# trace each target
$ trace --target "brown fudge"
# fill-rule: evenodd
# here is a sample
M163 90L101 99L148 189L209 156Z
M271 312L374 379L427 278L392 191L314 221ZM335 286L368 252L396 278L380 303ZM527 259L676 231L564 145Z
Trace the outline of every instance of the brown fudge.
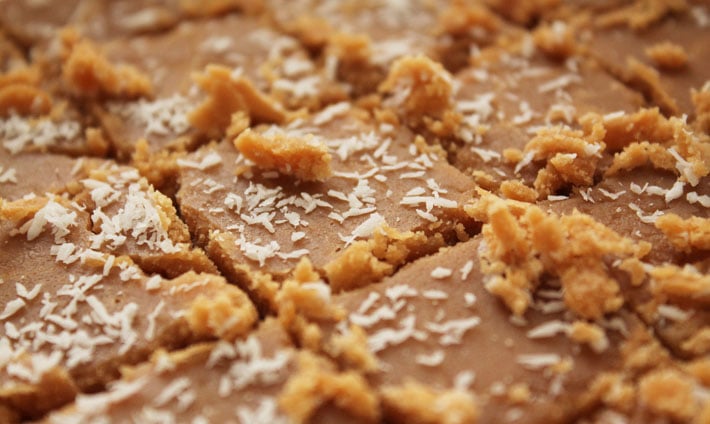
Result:
M24 417L35 417L71 399L72 390L97 391L117 376L119 366L140 362L158 347L175 348L196 340L218 337L233 338L248 331L256 319L255 309L243 292L227 284L220 276L190 272L171 280L144 274L128 257L106 254L92 248L89 214L76 205L57 197L35 197L2 205L1 259L0 264L2 311L0 315L5 330L0 342L3 351L1 368L4 375L0 403ZM53 393L37 385L43 382L45 372L51 380L63 375L62 385Z
M452 136L443 136L443 143L449 152L450 161L458 168L480 179L483 173L493 186L507 179L526 178L525 172L509 161L505 153L506 149L522 149L540 128L559 125L576 127L578 118L589 112L605 114L620 111L632 112L642 105L642 98L622 85L589 60L573 55L562 61L549 59L536 47L530 37L511 49L490 49L479 54L475 65L456 74L452 81L453 99L447 107L460 117L452 131L455 142L448 141Z
M362 326L367 336L367 345L378 361L380 367L369 376L375 385L385 392L412 379L439 389L455 389L476 395L481 409L480 421L531 422L566 421L576 416L595 402L587 392L598 374L622 369L622 356L619 351L627 339L644 331L633 316L622 311L599 322L604 336L588 345L572 340L573 334L584 324L566 310L559 287L545 286L535 295L534 304L522 319L513 319L510 311L484 288L486 277L480 270L478 253L483 247L480 239L474 239L413 263L376 286L336 296L334 302L349 311L347 323ZM396 422L404 421L400 415L407 399L385 399L384 410L393 409L391 419ZM348 327L339 323L340 332Z
M705 41L710 30L708 5L701 2L681 8L682 12L669 7L666 13L660 14L657 19L644 24L634 24L633 15L612 12L596 19L597 25L592 28L584 41L587 48L594 58L617 77L641 90L646 96L666 114L679 116L685 113L692 119L695 114L691 96L692 90L700 91L710 77L709 65L710 49Z
M218 138L221 134L202 134L191 124L190 114L200 103L193 74L204 69L208 64L226 66L234 79L244 78L252 83L257 90L269 94L289 108L306 106L314 108L343 97L343 92L318 69L295 39L278 33L257 17L231 15L205 22L185 22L169 32L110 42L103 47L112 62L132 64L152 77L155 97L131 102L115 102L106 104L101 116L106 130L113 141L119 155L126 156L133 152L136 141L145 137L153 150L166 149L191 149L207 136ZM187 61L184 56L185 49L194 52Z
M233 423L266 422L272 423L293 422L372 422L377 410L373 408L374 395L356 392L366 386L363 379L352 374L339 374L324 360L313 360L311 356L297 350L276 321L268 320L243 340L197 345L188 349L170 354L162 353L154 355L150 363L124 371L124 378L105 393L81 396L69 407L48 417L45 423L63 423L69 421L109 420L114 421L143 421L147 420ZM300 393L295 380L307 375L314 385L303 387ZM299 395L299 404L292 403L290 398ZM292 394L283 390L293 384ZM342 390L344 384L349 384L348 391ZM304 369L305 362L313 368Z
M405 55L423 54L440 60L454 69L464 65L468 57L469 49L493 43L496 36L514 31L481 4L443 0L420 0L402 3L377 0L359 1L324 1L298 0L284 5L276 1L267 3L267 8L279 25L286 31L293 34L309 47L324 50L323 60L327 69L350 86L352 95L356 97L374 92L387 73L387 69L394 60Z
M463 224L470 224L460 209L472 186L471 182L434 153L418 150L427 146L416 142L414 135L407 129L384 123L378 124L365 114L344 104L338 104L304 120L297 120L287 126L266 126L244 131L235 142L248 155L249 144L288 139L324 146L332 159L332 175L324 181L304 181L272 169L264 169L248 160L228 141L202 149L181 162L180 187L177 198L183 216L215 262L236 282L251 292L265 290L257 294L261 302L273 302L271 289L259 288L249 270L265 272L281 280L303 256L308 256L318 270L325 271L335 290L367 284L378 275L390 273L410 257L420 255L466 234ZM358 263L371 266L372 275L359 275L352 267ZM376 230L385 223L393 229L384 234Z
M192 0L152 0L146 1L122 0L107 2L96 2L91 0L41 1L28 2L21 0L8 0L3 3L5 7L0 17L0 21L15 38L27 45L45 42L51 38L59 28L72 26L94 39L104 39L129 36L149 32L154 32L168 29L174 26L183 19L216 15L233 10L242 10L254 12L261 8L259 1L231 0L214 0L199 2Z

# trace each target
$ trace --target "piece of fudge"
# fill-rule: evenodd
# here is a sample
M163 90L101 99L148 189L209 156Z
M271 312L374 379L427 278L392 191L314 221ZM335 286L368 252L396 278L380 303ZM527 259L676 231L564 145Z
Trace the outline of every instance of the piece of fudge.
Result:
M220 138L224 133L207 131L196 122L201 119L190 114L201 105L198 87L214 97L216 102L227 102L230 88L216 86L224 77L204 69L209 65L223 66L227 80L223 84L237 84L231 90L244 97L245 105L232 106L233 110L218 110L214 112L225 115L228 124L231 113L241 109L257 121L272 118L254 111L254 101L247 96L262 92L268 94L288 108L307 107L317 108L334 100L342 99L344 93L318 69L295 39L277 32L260 18L246 15L229 15L208 21L184 22L169 32L110 42L101 47L112 62L130 64L150 76L153 88L153 97L130 102L110 102L104 105L100 117L120 156L128 156L133 152L135 143L142 138L147 140L151 150L168 149L192 149L207 137ZM187 50L193 52L187 61L183 53ZM195 78L194 73L204 71L202 78ZM283 111L273 121L283 119ZM240 82L230 82L230 78Z
M112 385L105 393L79 396L71 406L49 416L42 422L55 423L94 421L123 422L145 421L245 423L328 422L374 422L378 415L376 399L361 376L351 372L339 373L331 364L308 353L301 352L291 344L289 337L275 320L267 320L246 338L232 342L222 341L217 343L201 344L170 354L162 352L154 355L149 363L124 371L123 379Z
M700 91L710 77L708 66L709 48L705 42L710 26L708 5L703 2L657 2L660 4L646 7L640 4L612 11L597 17L588 33L583 35L583 43L594 58L617 77L642 91L647 97L667 115L687 115L692 119L695 114L692 98L693 91Z
M534 158L514 157L507 150L522 150L541 128L571 127L579 128L578 119L590 112L603 114L621 111L632 112L643 104L643 98L614 79L593 62L575 53L576 47L572 39L572 29L562 25L558 32L551 35L546 33L538 38L524 37L505 48L499 47L484 50L474 57L475 64L451 77L435 65L417 58L405 58L393 66L388 79L382 87L386 106L396 111L409 125L431 134L430 139L438 139L448 152L450 162L459 169L474 176L479 184L488 189L495 189L505 180L521 179L528 183L530 179L529 170L518 164ZM558 51L562 55L556 58L549 56Z
M0 198L11 201L20 199L30 194L41 196L47 193L61 193L71 189L78 190L78 180L88 177L89 171L105 164L103 160L92 158L73 158L57 154L33 152L14 155L7 154L5 150L0 150Z
M324 1L298 0L284 5L277 1L267 2L267 10L280 27L299 38L305 45L323 52L322 57L326 67L335 76L349 85L352 95L356 97L372 93L384 78L391 63L398 58L407 55L422 54L440 60L453 69L465 64L470 49L491 44L495 41L497 36L514 30L480 4L443 0L400 3L379 0L357 1Z
M145 33L164 31L174 26L182 20L190 18L208 17L235 10L242 10L254 13L261 9L260 0L212 0L199 2L192 0L152 0L146 1L122 0L107 2L97 2L90 0L42 1L27 2L20 0L8 0L0 17L0 21L10 34L27 46L43 43L51 39L58 30L66 26L75 27L85 35L94 39L106 39L124 37Z
M347 319L337 325L336 334L349 334L348 325L356 325L364 330L367 347L378 363L376 370L370 372L369 377L382 392L385 417L393 422L407 422L435 406L410 404L416 400L396 396L413 381L438 391L451 390L469 394L468 404L478 404L480 422L499 420L507 422L555 422L573 419L595 404L595 395L590 388L601 373L621 370L625 361L623 349L635 339L648 337L637 318L623 310L592 322L582 319L567 308L563 300L563 289L550 281L540 285L525 316L514 317L505 305L485 289L491 280L481 269L479 252L486 248L484 240L476 238L414 262L377 285L335 296L332 302L347 309Z
M335 292L375 281L410 259L466 236L472 223L460 209L470 195L471 181L448 164L404 127L374 121L367 113L344 104L336 104L319 113L283 126L262 126L242 132L233 143L229 140L201 149L180 162L180 188L176 197L183 217L221 271L273 309L274 283L262 284L250 272L258 270L280 280L293 268L301 257L308 256L318 271L325 273ZM377 229L386 224L390 228L382 232ZM323 169L322 173L311 174L313 169Z
M0 315L4 331L0 340L2 383L0 404L23 418L37 417L47 411L69 401L77 391L98 391L117 376L120 365L139 363L158 347L174 349L195 341L222 337L230 340L249 331L256 319L256 311L245 294L216 275L189 272L171 280L147 275L128 257L104 253L93 248L90 215L76 204L57 197L32 197L2 204L0 279L0 297L3 306ZM56 381L56 388L41 387L47 381Z

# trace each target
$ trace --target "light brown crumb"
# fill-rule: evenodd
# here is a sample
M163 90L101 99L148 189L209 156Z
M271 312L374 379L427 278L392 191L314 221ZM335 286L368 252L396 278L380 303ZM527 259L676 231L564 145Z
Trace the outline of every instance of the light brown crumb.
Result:
M425 124L425 120L442 120L445 116L447 111L451 111L452 107L453 80L451 75L445 70L441 64L423 56L406 56L394 62L386 79L379 87L379 92L391 95L391 100L398 109L400 113L410 124L415 126Z
M697 357L707 356L710 352L710 326L705 326L694 334L688 339L683 342L681 346L684 352L686 352Z
M185 315L190 328L197 336L211 338L216 337L228 340L232 340L239 336L244 335L252 329L258 318L256 310L245 293L233 286L227 285L221 277L206 274L198 275L193 272L189 272L165 284L179 286L202 278L212 284L225 286L215 297L208 298L201 294L196 298Z
M308 320L338 321L344 318L345 314L343 309L332 303L328 292L326 296L313 285L317 285L329 290L328 286L322 281L320 276L314 269L309 259L304 256L293 270L292 277L284 282L276 297L278 308L279 317L287 327L291 326L298 315Z
M530 388L527 383L516 383L509 386L507 394L509 401L515 404L522 404L530 402L532 398Z
M371 238L367 240L360 240L347 247L338 258L324 266L325 275L334 292L353 290L360 287L377 282L390 275L401 265L427 252L434 252L445 244L440 235L434 236L428 236L421 232L401 232L384 224L380 229L376 230Z
M149 78L141 73L136 68L125 65L113 65L89 40L79 40L72 36L65 36L64 40L67 45L69 52L62 66L62 77L69 90L77 96L93 98L97 97L120 98L134 98L152 95L152 86Z
M676 214L668 213L658 218L654 225L665 234L676 248L684 252L688 253L694 250L710 250L710 218L699 217L695 216L684 220Z
M679 300L700 305L706 305L710 304L710 275L704 274L689 266L682 268L675 265L666 265L655 267L649 271L652 281L651 289L656 296L663 296L672 300Z
M359 374L352 371L340 372L336 371L330 363L306 351L299 353L298 370L286 383L279 397L279 404L289 418L296 423L305 423L309 420L319 407L330 404L339 409L361 419L365 422L377 422L380 415L378 401L365 379Z
M468 205L464 208L471 216L485 222L482 231L486 249L479 252L482 270L487 276L486 289L503 300L514 314L522 315L531 303L531 296L543 274L558 277L564 289L564 301L570 309L585 318L592 319L599 318L606 313L618 310L624 302L618 284L603 264L603 257L612 254L622 259L632 257L639 258L645 256L650 249L650 244L643 242L638 244L618 234L586 215L577 212L561 217L553 213L546 213L536 206L509 200L504 200L483 192L481 198L472 205Z
M251 82L243 77L233 77L230 69L224 66L208 65L203 73L196 73L193 77L198 86L207 94L207 99L188 115L188 119L192 125L212 138L221 138L230 125L234 113L243 111L256 121L281 123L285 120L286 114L277 103L258 91Z
M589 186L593 184L597 165L606 146L604 142L605 130L602 124L598 122L585 131L573 130L561 127L543 128L526 144L524 151L533 154L533 161L547 160L546 166L538 172L534 185L540 198L545 198L566 185Z
M690 182L694 186L698 184L700 178L710 174L710 138L705 134L696 132L681 119L674 117L666 118L661 115L658 109L643 109L635 113L603 121L606 132L605 140L613 151L624 149L615 155L613 162L605 175L613 175L622 170L630 170L650 163L656 168L676 172L682 181ZM685 164L680 164L676 156L680 156ZM584 125L590 125L588 121Z
M351 290L369 284L374 281L378 281L387 276L392 274L394 270L393 266L385 262L381 261L373 255L371 247L367 241L356 241L350 246L339 256L337 260L331 262L324 267L325 273L330 285L336 293L345 290Z
M473 395L467 392L458 390L438 391L426 385L410 380L399 386L387 386L382 389L383 406L385 413L385 417L395 422L405 422L415 424L472 424L478 421L479 412L476 400Z
M688 56L683 46L667 41L646 48L645 53L648 57L652 59L657 66L664 69L678 70L687 66L688 60Z
M631 56L627 58L627 74L623 77L628 83L639 88L646 96L651 98L652 102L660 107L664 114L672 116L676 116L680 114L680 110L674 98L666 91L661 83L658 71Z
M0 75L0 116L6 116L13 112L22 115L40 115L49 113L52 107L52 103L51 99L47 93L39 87L39 78L36 71L30 68L17 69L6 74Z
M657 414L679 420L683 421L690 420L694 415L697 408L693 393L693 380L677 371L669 369L652 372L642 378L639 384L639 394L641 403L647 408Z
M575 52L576 46L574 37L574 33L569 25L558 21L549 24L545 24L538 27L533 34L533 39L538 49L548 56L557 59L563 59L570 56Z
M280 133L272 134L268 136L247 129L234 140L235 147L247 158L263 169L270 170L274 169L285 175L291 175L301 180L308 181L324 181L332 175L331 162L332 158L325 144L311 136L293 137Z

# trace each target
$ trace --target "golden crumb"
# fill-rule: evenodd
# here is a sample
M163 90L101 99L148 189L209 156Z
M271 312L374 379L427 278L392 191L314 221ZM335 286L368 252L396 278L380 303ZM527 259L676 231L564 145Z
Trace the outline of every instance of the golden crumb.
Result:
M82 97L134 98L144 96L150 96L152 92L152 85L149 78L133 67L125 65L114 65L102 54L94 44L86 40L78 40L68 46L69 52L62 66L62 78L68 89L75 95Z
M588 344L595 352L603 352L609 347L609 341L603 328L597 325L583 321L575 321L572 325L569 334L570 339L582 344Z
M361 375L351 371L339 372L335 370L331 363L306 351L302 351L298 356L298 371L288 379L279 397L279 404L289 418L295 423L303 423L308 422L318 408L329 404L338 409L346 412L366 422L375 422L379 420L380 412L377 398L366 381Z
M650 410L660 415L678 420L685 421L691 419L695 414L697 406L693 392L693 381L688 377L677 371L671 369L667 370L661 370L650 373L642 378L639 384L639 394L641 403Z
M513 383L508 389L507 395L510 402L516 404L522 404L527 403L531 401L531 393L530 388L527 383Z
M451 75L445 70L441 64L423 56L406 56L394 62L386 79L378 88L381 93L391 95L391 99L405 120L414 126L424 124L427 118L437 120L443 119L447 111L452 109L453 80Z
M563 59L570 56L575 53L576 46L573 29L568 24L556 21L550 24L545 24L538 27L533 34L533 39L537 48L545 54L555 59Z
M245 112L255 121L280 123L286 119L286 114L277 103L256 89L252 82L240 76L233 76L231 70L227 67L215 65L208 65L203 73L197 73L193 77L198 86L207 94L207 98L195 109L188 115L188 119L194 127L215 139L221 138L232 122L232 117L234 113L241 111Z
M537 133L526 145L524 151L533 154L533 161L547 161L546 166L538 172L534 185L540 199L546 198L565 186L571 185L585 187L593 184L597 165L606 146L604 142L605 130L602 124L598 122L583 131L569 129L561 127L541 128Z
M647 0L645 1L631 2L628 6L617 8L612 11L602 15L597 20L597 24L601 26L607 26L626 25L630 28L636 30L641 30L647 28L660 20L668 14L680 12L687 9L688 5L685 0Z
M253 305L244 292L233 286L228 285L222 278L207 274L198 275L193 272L189 272L165 284L178 287L202 279L207 283L222 288L217 294L209 298L202 294L196 297L185 316L192 332L199 337L210 338L219 338L231 340L248 333L254 326L258 319L258 315Z
M285 175L291 175L301 180L308 181L324 181L332 175L331 163L332 158L325 144L312 136L296 137L281 133L277 133L266 135L255 132L250 129L245 129L234 141L235 147L247 158L253 162L260 168L267 170L276 170Z
M464 208L470 215L485 222L482 231L486 248L479 252L482 270L487 276L486 289L502 300L516 316L524 314L531 302L531 296L543 274L558 277L564 289L564 300L568 308L584 318L594 319L619 309L623 303L618 283L604 266L602 258L611 254L621 258L641 258L649 252L651 246L646 242L637 243L616 233L588 216L577 212L561 217L553 213L546 213L536 206L510 200L504 200L483 192L481 198Z
M38 74L33 68L24 68L0 75L0 116L6 116L12 113L23 115L40 115L49 113L52 107L52 101L48 93L40 88Z
M688 54L682 46L666 41L646 48L645 53L659 68L675 70L684 68L688 62Z
M476 400L473 395L467 392L458 390L439 391L420 383L410 380L398 386L387 386L382 389L382 398L385 417L395 422L404 422L416 424L472 424L478 421L479 412Z
M378 361L376 357L370 350L367 343L367 333L360 327L352 324L344 334L337 334L333 336L326 347L327 353L340 361L344 366L358 370L367 373L376 372L379 368Z
M292 277L286 280L282 285L276 297L278 308L279 317L287 328L292 325L296 317L300 316L308 320L338 321L344 319L345 311L340 307L331 303L330 294L330 288L322 280L320 276L314 269L309 259L304 256L293 270Z
M627 82L638 87L646 96L651 98L652 102L657 105L666 115L676 116L680 114L680 110L678 105L674 98L668 93L661 83L659 72L650 66L645 64L630 55L627 59L627 74L623 77Z
M521 182L517 180L506 180L500 184L500 193L507 198L530 203L534 203L538 197L538 193L532 188L526 186Z
M693 250L710 250L710 218L694 217L683 219L676 214L668 213L658 218L655 224L656 228L662 231L670 240L673 245L679 250L688 253Z

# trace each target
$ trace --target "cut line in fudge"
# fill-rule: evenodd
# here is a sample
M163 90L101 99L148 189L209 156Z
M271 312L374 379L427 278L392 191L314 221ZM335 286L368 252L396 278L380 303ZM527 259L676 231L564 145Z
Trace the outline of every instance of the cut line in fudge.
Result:
M200 244L230 279L258 298L257 303L275 311L273 297L279 281L293 268L301 257L308 256L316 268L326 276L335 291L368 284L377 280L412 258L431 252L475 230L475 223L463 214L460 208L470 195L472 182L433 153L407 129L384 123L378 124L363 112L343 103L330 107L319 113L283 126L267 126L257 127L238 136L236 143L240 145L240 137L284 138L325 145L331 158L332 175L323 181L303 181L272 169L262 169L244 158L228 140L200 150L181 161L180 189L176 197L182 214ZM385 224L392 228L384 232L376 230ZM360 275L355 266L363 266L366 271ZM300 160L296 152L292 159Z
M207 21L184 22L169 32L107 42L101 46L110 60L130 64L151 75L156 96L131 102L107 102L101 105L99 114L121 157L130 156L138 139L146 139L152 150L168 149L191 150L208 139L220 139L227 125L221 125L216 132L206 127L205 121L223 119L228 125L232 112L242 110L259 122L279 122L285 118L282 108L293 109L303 107L317 109L331 102L344 99L345 93L335 82L330 80L295 39L279 33L270 27L264 19L253 16L232 14ZM215 102L222 102L212 116L198 117L196 112L201 102L200 90L204 91ZM267 95L261 102L275 103L269 107L276 110L268 115L261 114L255 98ZM225 87L210 88L226 78L215 73L215 65L223 69L234 88ZM241 104L231 105L226 104L228 95L239 96ZM186 50L193 52L187 60L183 54Z
M451 390L477 397L481 423L501 416L509 422L542 422L572 419L595 405L599 395L590 390L599 373L624 371L625 359L624 346L637 340L652 343L650 336L634 315L622 310L596 321L587 321L572 313L563 305L561 287L543 284L535 295L533 307L522 317L514 318L508 309L484 288L487 278L480 268L478 255L485 243L478 237L407 265L396 274L373 286L334 296L332 302L347 311L347 319L335 325L321 322L325 332L323 349L350 366L358 366L358 362L342 352L354 352L358 345L351 341L344 349L336 339L349 336L353 341L351 325L359 326L364 334L365 350L375 357L376 369L365 369L374 386L386 393L416 381L434 390ZM409 413L426 408L413 405L406 399L384 397L385 418L398 422Z
M0 288L3 310L0 316L5 332L1 338L3 387L0 403L23 418L34 418L71 400L78 391L97 391L116 378L120 366L139 362L159 347L174 349L196 341L223 338L230 340L249 331L257 318L255 308L244 293L217 275L188 272L171 280L156 276L149 277L128 257L104 253L92 248L88 213L76 205L58 197L37 197L2 204ZM55 381L57 386L50 389L41 386L47 381Z
M63 423L68 421L106 420L114 422L157 419L173 421L240 423L264 422L275 423L298 422L375 422L379 413L377 401L362 377L352 372L339 372L327 360L299 350L292 345L287 335L275 320L267 320L243 340L203 344L169 354L162 352L155 353L149 363L125 370L121 379L104 393L79 396L72 405L47 417L43 423Z

